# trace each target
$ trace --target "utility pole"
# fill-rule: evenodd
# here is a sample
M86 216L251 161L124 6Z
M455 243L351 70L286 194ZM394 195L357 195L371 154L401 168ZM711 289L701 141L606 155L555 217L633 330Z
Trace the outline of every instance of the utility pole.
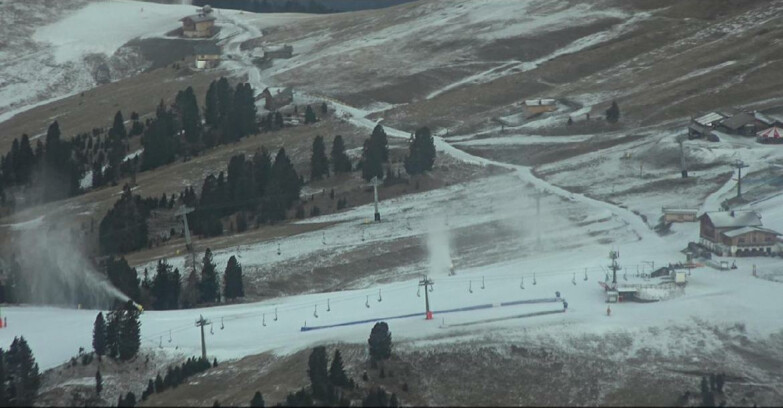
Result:
M737 184L737 198L740 199L742 198L741 191L741 182L742 176L741 172L742 168L745 168L749 166L743 162L744 161L738 159L732 166L737 168L738 173Z
M200 317L196 322L196 327L200 327L201 335L202 357L205 361L207 359L205 341L204 330L204 326L211 323L209 321L204 319L202 315L200 315Z
M617 259L619 258L619 251L610 251L609 255L612 262L613 263L609 266L612 270L613 274L612 283L613 289L616 289L617 285L617 272L620 268L621 269L617 263Z
M541 242L541 235L540 204L542 195L542 191L540 190L536 190L536 195L535 193L536 201L536 209L537 237L537 244L540 248Z
M376 175L371 181L372 185L374 189L374 203L375 209L374 218L375 222L379 222L382 220L381 219L378 207L378 190L377 188L379 184L379 181Z
M428 294L429 292L430 286L434 284L432 280L425 276L422 280L419 281L419 285L424 287L425 298L426 314L426 320L431 320L433 317L432 313L430 309Z
M681 136L678 138L678 142L680 146L680 151L681 170L682 178L687 178L688 176L688 171L686 167L685 156L684 148L685 136Z

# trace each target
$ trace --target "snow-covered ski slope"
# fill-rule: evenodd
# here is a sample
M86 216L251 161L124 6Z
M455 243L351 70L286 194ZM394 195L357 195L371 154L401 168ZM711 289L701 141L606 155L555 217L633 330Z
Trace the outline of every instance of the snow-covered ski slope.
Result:
M661 239L632 211L579 194L574 194L535 177L527 167L515 166L473 156L436 137L438 152L478 165L496 165L509 169L511 173L382 202L383 223L364 223L372 217L372 206L361 206L339 214L310 219L304 222L338 221L327 229L279 240L282 255L276 255L277 241L255 243L215 252L215 262L222 266L235 253L243 265L273 267L283 259L314 257L324 262L339 262L341 253L408 237L419 237L426 242L433 230L467 228L495 221L518 229L521 240L518 256L492 258L492 254L471 255L484 257L482 265L458 269L456 276L448 276L441 257L428 264L411 266L436 281L430 300L433 311L462 307L550 297L558 290L570 305L565 313L460 326L467 323L551 310L552 304L508 306L441 315L428 322L422 316L389 321L395 341L413 340L424 341L437 337L470 338L492 335L512 336L520 331L539 333L548 338L564 338L589 333L632 332L692 323L696 319L713 324L745 323L751 336L765 336L783 329L779 300L780 283L751 277L751 265L755 263L763 274L780 267L777 259L738 259L738 270L722 272L704 268L694 270L684 295L655 304L614 304L611 318L607 316L602 290L596 282L605 280L608 250L620 249L622 265L629 275L653 260L657 265L684 260L679 250L697 236L697 225L677 225L675 234ZM365 285L344 291L284 297L257 303L165 312L147 311L142 316L143 347L160 348L173 354L196 355L200 353L199 333L193 322L201 315L214 322L207 335L208 354L223 360L271 350L282 354L333 341L365 343L372 323L302 332L302 326L319 326L424 312L424 294L419 291L417 278L379 285L369 278ZM2 309L10 327L0 329L0 344L9 344L13 336L24 335L30 343L42 368L57 366L76 354L80 346L90 350L92 326L97 311L21 306ZM249 79L255 89L264 89L266 78L239 49L239 43L260 34L258 26L247 23L258 16L224 13L219 16L222 44L232 60L225 65ZM332 100L336 112L355 125L369 129L377 122L366 118L369 112ZM681 350L677 345L694 339L671 338L664 329L661 336L649 340L650 346L673 354ZM765 221L772 220L783 203L783 198L777 197L758 204ZM542 199L543 215L536 215L533 195L538 189L547 195ZM391 137L408 137L409 133L386 127ZM181 268L182 257L168 260ZM541 246L536 246L537 231L541 232ZM306 93L297 93L297 98L310 98ZM456 260L467 255L451 253ZM436 246L432 252L444 252Z
M456 276L448 276L444 269L424 270L436 283L430 295L431 308L435 311L476 305L551 297L559 290L570 305L565 313L464 326L458 324L553 309L551 304L523 305L438 315L431 321L425 321L422 316L390 321L395 340L424 339L435 336L490 336L496 329L512 337L515 330L526 330L559 337L591 333L644 330L652 326L662 328L672 325L687 324L697 319L716 324L746 323L750 335L765 336L783 329L778 296L781 284L751 277L751 263L757 263L761 272L776 268L780 262L774 259L738 259L738 270L720 272L705 268L695 269L683 296L653 304L613 304L612 316L607 318L603 292L597 282L605 279L608 251L613 247L621 251L621 263L628 274L634 275L637 267L650 269L642 262L655 260L656 265L683 260L675 249L644 237L640 240L624 227L613 231L624 241L609 245L576 239L576 247L563 250L561 244L580 234L579 227L554 224L556 230L542 234L542 246L536 253L515 259L500 259L489 265L458 270ZM318 326L424 312L424 294L418 291L418 280L406 280L393 283L346 291L285 297L257 303L165 312L147 311L142 315L142 334L145 347L158 348L177 354L192 355L200 353L199 335L194 323L200 314L214 323L207 335L208 354L223 360L270 350L282 353L292 352L311 345L337 341L364 342L372 323L328 329L302 332L301 326ZM29 340L42 367L56 366L77 353L79 347L90 348L92 324L97 311L20 306L3 308L9 326L0 330L0 342L7 345L14 336L23 335ZM386 222L367 226L369 239L374 233L385 234L379 239L394 239L393 234L405 234L407 230L403 209L413 207L444 211L431 205L443 204L422 194L382 206ZM329 239L359 240L358 229L371 210L368 206L330 217L344 220L325 231ZM320 233L282 240L284 252L299 251L306 255L312 247L323 246ZM695 225L683 225L671 240L682 245L696 233ZM609 213L587 208L598 219L609 219L590 226L596 228L604 224L624 225ZM446 228L454 228L469 218L452 212ZM580 208L587 204L565 200L555 211L567 211L569 206ZM783 198L769 200L762 210L777 211ZM664 339L654 340L663 350L680 340ZM503 175L490 184L512 183L514 175ZM452 193L454 211L466 195ZM267 258L274 259L274 247L261 245ZM242 250L243 262L250 262L251 250ZM517 182L522 192L525 186Z

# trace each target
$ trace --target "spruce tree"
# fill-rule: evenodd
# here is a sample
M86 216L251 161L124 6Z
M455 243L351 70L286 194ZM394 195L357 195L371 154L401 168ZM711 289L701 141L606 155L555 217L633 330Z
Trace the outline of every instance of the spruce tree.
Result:
M189 274L186 280L184 290L183 288L182 302L184 308L190 308L194 307L199 303L200 297L200 291L199 287L200 283L195 269L194 267Z
M349 387L349 380L345 372L342 359L341 354L339 350L335 350L334 356L332 362L329 372L329 379L332 384L339 387Z
M120 314L118 310L112 310L107 314L106 331L106 356L113 358L118 357L119 351L120 320Z
M381 161L379 150L375 148L370 138L364 141L362 158L360 164L362 171L362 177L367 181L371 181L375 176L382 180L383 176L382 159Z
M124 400L125 406L130 407L135 407L136 402L136 398L134 393L132 392L128 392Z
M379 361L389 359L391 355L392 340L388 325L386 322L377 322L372 329L368 340L370 357L374 361Z
M421 174L423 172L432 170L434 163L436 152L434 140L428 127L424 127L417 130L413 141L410 146L409 154L404 163L407 173L411 175Z
M328 112L328 107L326 103L327 102L323 102L321 106L321 113L322 115L326 115Z
M95 377L96 383L96 394L99 396L103 388L102 381L102 377L99 369L98 371L97 369Z
M253 408L263 408L265 407L265 403L262 394L258 391L256 391L250 402L250 407Z
M349 172L352 170L352 166L351 162L349 158L345 152L345 146L344 141L341 135L337 135L333 142L331 153L331 161L334 174L335 173L340 173Z
M32 406L35 397L40 385L40 376L39 369L32 352L23 336L14 339L7 354L7 366L9 382L9 390L11 393L9 400L12 406Z
M373 130L370 139L374 149L378 152L381 162L387 163L389 159L388 140L384 129L379 123Z
M120 360L126 361L134 357L138 353L140 346L140 333L139 310L134 306L132 301L129 300L124 306L124 310L122 310L120 320L118 340L118 351Z
M6 370L5 357L5 353L1 347L0 349L0 406L5 407L9 406L9 396L7 390L7 384L8 374Z
M234 299L240 297L244 297L244 294L242 278L242 269L235 256L231 256L227 264L224 274L224 299Z
M607 109L605 113L606 119L607 121L611 123L615 123L619 121L620 115L620 110L618 105L615 100L614 102L613 100L611 107Z
M219 287L216 269L216 265L214 264L211 250L207 247L202 262L203 267L201 277L201 301L205 303L213 303L218 301L219 295Z
M93 338L92 342L93 348L95 352L99 359L106 353L106 326L102 312L99 312L95 319L93 331Z
M111 138L115 138L121 140L127 139L127 131L125 127L122 113L118 110L114 117L113 124L109 131L108 136Z
M308 368L308 375L310 379L313 396L316 399L324 400L328 398L329 375L327 370L328 360L325 347L323 346L318 346L313 349L309 358Z
M324 140L322 136L315 136L312 146L312 152L310 164L311 168L311 180L318 180L329 175L329 167L328 160L326 156Z
M305 113L305 119L304 123L307 124L315 123L317 120L316 116L314 111L310 105L307 105Z
M210 126L217 126L219 123L219 112L218 108L217 85L217 81L213 80L210 84L205 97L205 108L204 115L205 123Z

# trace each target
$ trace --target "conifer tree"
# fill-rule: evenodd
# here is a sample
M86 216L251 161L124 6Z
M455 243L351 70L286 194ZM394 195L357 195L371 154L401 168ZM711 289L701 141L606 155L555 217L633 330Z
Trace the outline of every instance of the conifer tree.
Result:
M11 406L32 406L36 394L40 385L40 376L39 369L32 352L23 336L14 339L7 353L6 357L7 369L9 381L9 401Z
M410 146L409 154L404 163L407 173L411 175L421 174L423 172L432 170L434 163L436 152L434 140L428 127L424 127L417 130L413 141Z
M392 345L391 334L387 322L378 322L373 327L368 341L369 347L369 352L372 360L377 361L385 360L390 358Z
M349 172L352 170L352 166L351 162L349 158L345 152L345 146L344 141L341 135L337 135L333 142L331 153L331 160L332 166L334 173Z
M334 356L332 362L329 372L329 379L331 383L335 386L342 387L349 387L349 380L345 372L343 365L341 354L339 350L335 350Z
M315 137L312 146L312 152L310 164L311 168L311 180L318 180L329 175L329 167L328 160L326 156L324 140L322 136L319 135Z
M244 297L244 293L242 279L242 273L241 266L238 262L235 256L231 256L227 264L224 274L224 299L234 299L240 297Z
M106 326L102 312L99 312L95 320L94 324L92 345L95 352L99 359L106 353Z
M328 107L326 103L327 102L323 102L321 106L321 111L322 115L326 115L328 112Z
M202 262L203 267L201 277L201 301L205 303L213 303L219 301L219 287L216 269L216 265L214 264L211 250L207 247Z
M218 108L217 85L217 81L213 80L210 84L205 97L205 108L204 115L205 123L210 126L217 126L219 123L219 112Z
M7 391L7 384L8 374L6 370L5 357L5 353L1 347L0 350L0 406L5 407L10 406L9 401L9 395Z
M120 314L118 310L113 310L107 313L106 330L106 356L113 358L118 357L119 351L120 320Z
M253 408L263 408L265 407L265 403L262 394L258 391L257 390L250 402L250 407Z
M256 152L253 158L253 179L256 184L256 196L261 197L265 194L266 188L270 178L272 164L270 155L266 148L263 148Z
M607 109L605 113L606 119L607 121L611 123L615 123L619 121L620 115L620 110L618 105L615 100L614 102L613 100L611 107Z
M305 113L305 119L304 123L307 124L315 123L317 120L316 116L314 111L310 105L307 105Z
M138 353L140 346L140 333L139 310L134 306L132 301L129 300L124 306L124 310L121 310L118 340L118 351L120 360L126 361L134 357Z
M313 396L316 399L324 400L328 398L329 375L327 370L328 360L325 347L323 346L318 346L313 349L309 358L308 368L308 375L310 379Z

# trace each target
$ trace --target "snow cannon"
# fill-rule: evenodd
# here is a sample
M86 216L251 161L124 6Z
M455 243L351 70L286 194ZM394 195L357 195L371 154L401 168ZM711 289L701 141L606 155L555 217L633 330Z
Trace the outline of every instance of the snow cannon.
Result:
M137 308L137 310L141 313L145 312L144 311L143 307L139 304L135 302L132 302L133 306Z

